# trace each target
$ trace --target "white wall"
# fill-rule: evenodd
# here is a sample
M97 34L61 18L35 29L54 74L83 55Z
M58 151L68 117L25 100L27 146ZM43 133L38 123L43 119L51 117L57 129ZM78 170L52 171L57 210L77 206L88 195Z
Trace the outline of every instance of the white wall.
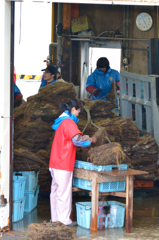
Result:
M34 95L38 93L40 87L41 81L42 80L27 80L17 79L16 82L16 84L20 90L23 96L23 98L26 102L27 100L27 98Z
M15 65L15 69L17 74L35 75L42 75L41 69L47 66L43 62L49 54L49 45L51 42L51 17L52 3L44 2L15 2L15 57L14 61Z

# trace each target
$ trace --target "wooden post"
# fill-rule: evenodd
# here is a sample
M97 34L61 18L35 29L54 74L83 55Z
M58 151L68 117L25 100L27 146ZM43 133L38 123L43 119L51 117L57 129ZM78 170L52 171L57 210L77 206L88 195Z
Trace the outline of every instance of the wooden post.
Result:
M126 231L127 233L131 233L132 225L133 209L133 176L127 175L126 180Z
M98 213L98 204L99 188L99 183L98 185L97 180L98 174L93 172L92 175L92 190L91 205L91 228L89 228L93 231L97 231L97 227Z
M71 4L67 3L63 3L63 29L70 29L71 21Z

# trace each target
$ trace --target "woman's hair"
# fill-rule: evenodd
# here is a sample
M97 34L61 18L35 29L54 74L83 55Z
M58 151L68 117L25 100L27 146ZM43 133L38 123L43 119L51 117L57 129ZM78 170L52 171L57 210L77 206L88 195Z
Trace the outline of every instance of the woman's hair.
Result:
M110 68L108 59L106 57L102 57L98 59L97 62L97 68L102 68L106 67L107 70Z
M69 100L69 101L65 103L61 103L61 109L64 110L68 110L69 111L69 115L70 114L73 107L75 107L76 111L77 109L81 109L80 113L81 111L82 113L83 107L82 103L75 99L71 99L73 100Z

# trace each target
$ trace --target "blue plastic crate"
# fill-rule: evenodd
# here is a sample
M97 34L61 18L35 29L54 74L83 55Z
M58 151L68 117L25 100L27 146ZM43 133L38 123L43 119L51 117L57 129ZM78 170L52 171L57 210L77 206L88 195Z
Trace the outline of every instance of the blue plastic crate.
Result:
M19 172L14 172L13 175L18 174L22 176L25 176L26 178L25 191L30 191L34 189L37 185L38 184L38 180L39 172L31 171L21 171Z
M13 222L17 222L23 219L24 213L24 209L25 201L26 197L23 198L18 200L13 201L13 213L12 220Z
M77 203L76 204L76 209L77 223L78 225L87 229L90 229L91 217L91 202L79 202Z
M22 176L13 176L13 200L18 200L24 198L25 185L26 181L26 177Z
M73 177L73 186L76 187L86 190L87 190L91 191L92 189L92 181L78 178Z
M30 212L24 212L24 218L25 222L28 226L32 223L37 223L38 221L37 207L35 208Z
M110 192L121 191L125 191L126 185L126 181L118 181L116 182L109 182L99 183L99 192ZM92 181L78 178L74 178L73 176L73 186L76 187L86 190L87 190L91 191L92 189Z
M26 225L27 226L28 226L32 223L37 223L38 221L37 208L35 208L32 212L28 213L23 212L25 213L24 214L23 219L17 222L14 222L13 225L13 229L14 231L18 231L25 232Z
M105 202L99 202L98 205L98 216L97 227L98 229L102 229L105 228L105 222L106 216L103 211L104 203Z
M128 168L128 165L126 164L119 164L119 168L118 167L117 165L93 165L92 163L76 160L75 161L75 168L81 168L86 170L97 171L110 171L114 169L114 168L118 168L119 170L124 170Z
M77 168L81 168L87 170L93 170L93 166L92 163L82 161L76 160L75 161L75 166L73 167Z
M92 163L88 163L83 161L76 160L75 163L75 167L77 168L81 168L86 170L97 171L110 171L117 167L117 165L104 165L106 166L98 165L93 165ZM117 182L113 182L99 183L99 192L108 192L121 191L125 191L126 185L126 181L119 181ZM73 186L76 187L86 190L92 191L92 181L78 178L73 178ZM128 168L128 165L126 164L119 164L119 170L124 170Z
M26 199L24 208L24 212L31 212L35 207L36 209L38 199L38 195L40 186L38 186L33 190L29 191L25 191L25 193L24 193L26 197Z
M112 192L121 191L125 191L126 187L126 181L117 181L115 182L109 182L99 183L99 192Z
M109 228L122 227L124 226L125 210L125 204L115 201L108 201L106 202L99 202L98 209L98 213L99 213L101 205L102 206L110 206L110 214L105 215L105 228ZM91 202L78 202L77 204L76 202L76 207L77 223L78 225L87 229L90 229L91 219ZM99 220L102 216L104 219L104 215L98 214L98 217L97 227L98 229L100 228L99 224Z
M107 203L111 206L110 209L110 214L107 214L105 221L105 228L120 228L124 226L125 212L125 206L127 205L116 201L108 201Z

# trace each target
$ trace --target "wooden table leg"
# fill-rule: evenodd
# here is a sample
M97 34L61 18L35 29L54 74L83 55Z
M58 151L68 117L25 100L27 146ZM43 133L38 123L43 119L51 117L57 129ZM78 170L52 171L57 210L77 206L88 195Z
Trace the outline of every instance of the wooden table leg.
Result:
M131 233L132 226L133 210L133 176L130 176L130 175L126 177L126 231L127 233Z
M95 173L92 173L92 189L91 204L91 228L89 228L93 231L97 231L97 227L98 213L98 205L99 189L99 184L97 182L97 176L99 176Z

